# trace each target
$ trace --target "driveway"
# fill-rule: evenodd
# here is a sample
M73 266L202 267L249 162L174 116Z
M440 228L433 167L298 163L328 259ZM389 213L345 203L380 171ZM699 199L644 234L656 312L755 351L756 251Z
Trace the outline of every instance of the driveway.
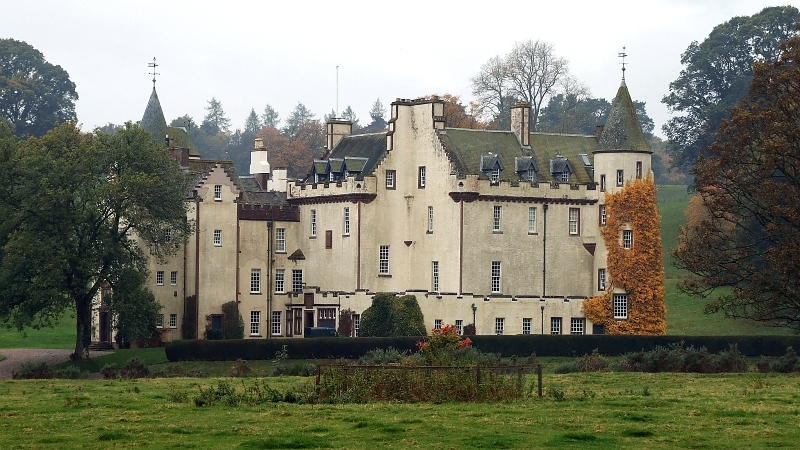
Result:
M74 351L71 349L0 349L0 355L4 355L6 358L0 362L0 379L11 379L13 374L23 363L31 361L34 362L44 361L49 365L55 364L69 360L69 356ZM111 353L104 351L92 351L89 356L94 357Z

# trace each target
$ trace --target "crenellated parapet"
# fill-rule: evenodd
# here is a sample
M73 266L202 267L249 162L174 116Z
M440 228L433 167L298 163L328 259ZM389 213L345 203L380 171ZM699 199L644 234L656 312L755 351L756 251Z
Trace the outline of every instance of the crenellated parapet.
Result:
M449 195L455 201L506 201L511 202L534 203L593 204L598 202L599 194L595 184L572 184L549 182L535 183L513 180L502 180L495 182L480 178L476 175L468 175L462 179L451 177L451 191Z
M352 176L342 181L311 183L294 182L288 183L287 190L287 200L291 203L295 204L316 203L323 203L347 201L370 201L377 196L377 180L376 176L356 177Z

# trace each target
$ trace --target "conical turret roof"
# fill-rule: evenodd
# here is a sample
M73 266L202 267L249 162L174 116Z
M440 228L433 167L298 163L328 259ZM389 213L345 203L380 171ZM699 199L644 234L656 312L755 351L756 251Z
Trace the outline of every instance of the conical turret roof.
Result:
M614 99L605 125L597 147L597 151L650 151L640 124L636 115L635 109L626 85L624 79Z
M154 86L151 95L140 124L140 127L150 132L154 139L163 139L167 133L167 126L166 122L155 87Z

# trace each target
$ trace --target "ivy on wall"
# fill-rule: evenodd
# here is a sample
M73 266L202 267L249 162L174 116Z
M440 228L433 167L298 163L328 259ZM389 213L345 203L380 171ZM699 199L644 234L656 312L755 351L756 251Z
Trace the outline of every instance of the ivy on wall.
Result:
M606 294L584 301L583 312L592 323L604 326L604 332L608 334L648 334L661 335L666 334L666 308L664 298L664 272L660 231L660 219L656 202L656 189L652 176L648 175L645 180L637 179L632 183L628 182L620 192L614 194L606 193L605 200L607 221L601 232L608 252L607 263L607 289ZM623 320L614 319L612 300L616 288L627 292L628 318ZM633 248L622 248L622 230L633 230Z

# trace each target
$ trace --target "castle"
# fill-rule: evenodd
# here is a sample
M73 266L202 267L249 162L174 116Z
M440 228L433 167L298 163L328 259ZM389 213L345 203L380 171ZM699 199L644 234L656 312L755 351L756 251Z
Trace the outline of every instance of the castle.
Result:
M168 129L170 150L193 180L187 199L195 232L174 256L161 263L152 259L150 288L164 308L159 324L165 341L190 337L203 338L204 331L223 327L222 303L236 301L245 326L245 338L300 337L308 327L336 327L341 310L353 310L354 335L358 334L359 318L377 291L416 295L429 330L451 323L459 329L474 322L478 334L601 334L604 328L588 321L581 309L585 299L605 294L610 285L607 273L607 247L600 232L606 220L605 195L620 191L628 182L651 174L651 154L637 119L628 90L623 79L604 127L598 125L594 136L529 133L530 106L523 102L512 106L511 130L497 131L447 128L441 99L395 100L386 132L351 136L351 123L337 119L327 123L327 151L322 160L315 160L306 180L287 180L285 170L271 170L263 144L257 139L251 157L250 176L239 175L231 162L201 159L179 129ZM167 128L154 88L141 125L156 133ZM629 320L625 290L614 289L613 319ZM620 246L633 245L636 230L622 230ZM110 340L110 327L96 327L94 341Z

